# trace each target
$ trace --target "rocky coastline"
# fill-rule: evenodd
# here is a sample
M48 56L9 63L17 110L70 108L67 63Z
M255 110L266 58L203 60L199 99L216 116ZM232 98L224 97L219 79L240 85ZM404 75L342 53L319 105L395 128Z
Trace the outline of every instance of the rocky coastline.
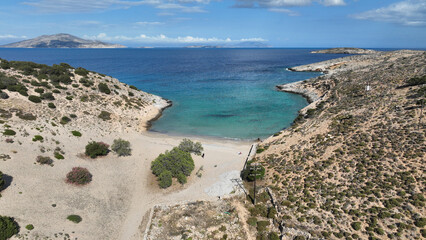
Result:
M321 50L311 51L311 53L316 54L373 54L379 52L374 50L369 49L355 48L343 47L341 48L335 48L325 49Z
M300 81L286 84L278 85L276 87L278 91L280 91L290 93L298 94L304 97L308 100L309 103L312 103L320 99L320 97L313 89L307 88L304 84L305 82L310 80L302 80L304 81Z

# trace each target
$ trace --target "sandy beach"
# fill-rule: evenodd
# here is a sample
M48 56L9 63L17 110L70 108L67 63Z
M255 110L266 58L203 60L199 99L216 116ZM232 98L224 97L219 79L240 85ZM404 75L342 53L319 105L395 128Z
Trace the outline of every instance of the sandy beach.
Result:
M95 130L86 130L80 138L72 136L64 129L58 129L56 135L45 139L44 143L32 142L29 137L17 136L12 144L5 144L5 137L1 135L2 153L10 155L11 159L0 162L3 173L13 177L8 187L2 193L0 208L2 215L13 216L21 226L21 235L27 234L29 239L59 236L67 234L72 239L140 239L145 227L141 225L143 217L155 204L173 204L186 201L203 200L215 200L220 195L225 195L231 193L220 191L213 195L208 190L221 182L221 175L235 171L240 171L251 145L249 142L242 142L211 139L191 139L202 142L205 150L205 157L194 156L195 169L185 186L176 182L170 189L161 190L150 170L150 163L161 153L179 144L183 137L171 136L150 132L109 133L102 136ZM84 148L88 141L101 140L110 144L118 137L130 141L133 151L130 157L118 157L111 152L106 157L91 159L84 156ZM65 175L75 166L87 167L93 176L93 181L85 186L76 186L65 183ZM64 160L54 160L53 167L34 163L37 155L50 155L58 145L66 154ZM65 219L70 213L80 215L84 220L77 225ZM30 232L23 228L28 224L33 224L36 228ZM37 129L25 129L31 136L38 133ZM41 146L45 147L46 154L37 153ZM202 165L201 177L194 176Z

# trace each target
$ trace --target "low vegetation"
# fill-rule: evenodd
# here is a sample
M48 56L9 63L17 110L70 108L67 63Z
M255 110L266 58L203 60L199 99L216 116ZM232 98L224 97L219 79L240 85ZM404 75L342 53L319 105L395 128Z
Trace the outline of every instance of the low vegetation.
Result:
M3 135L8 136L12 136L16 135L16 132L15 131L10 129L6 129L5 131L4 129Z
M130 142L120 138L114 140L112 145L111 146L112 151L113 151L119 156L130 156L131 154L131 149Z
M110 120L111 120L111 113L110 113L106 111L100 111L102 112L98 115L98 119L99 118L105 121Z
M189 139L186 139L186 138L182 140L178 147L180 149L183 151L191 153L193 153L196 155L201 155L204 149L203 148L201 143L199 142L195 142L195 143Z
M3 174L0 170L0 192L2 190L5 184L5 180L3 178Z
M66 218L70 221L75 223L79 223L83 220L82 219L79 215L70 215Z
M32 141L36 142L37 141L43 142L44 138L40 135L35 135L32 140Z
M64 115L61 119L60 123L63 125L64 125L70 122L71 120L69 117L65 116Z
M98 87L99 91L106 94L110 94L111 92L111 91L108 86L107 84L103 83L99 83Z
M50 165L54 162L53 161L50 157L44 156L37 156L36 161L38 163L44 165Z
M67 177L67 182L72 184L79 185L85 185L91 182L92 180L92 175L86 168L80 167L75 167L67 174L66 179Z
M7 216L0 216L0 240L6 240L10 238L19 232L19 226L17 222L12 218Z
M71 131L72 135L77 137L81 137L82 135L79 131L73 130L75 131Z
M32 95L31 94L28 98L28 100L30 100L32 102L36 103L40 103L42 101L40 97Z
M404 57L394 54L396 60L374 62L359 71L343 71L333 75L325 75L303 83L304 87L318 91L324 97L309 110L301 112L292 127L260 144L257 155L241 177L253 181L252 167L255 162L265 167L264 179L259 179L258 186L268 186L275 197L274 202L278 209L272 225L268 227L277 229L281 223L283 233L293 239L422 239L424 233L426 200L424 196L425 146L424 101L426 97L424 88L426 72L425 53ZM257 199L258 205L248 208L252 216L257 218L256 229L259 239L265 239L266 233L258 223L268 217L269 208L259 204L261 200ZM265 206L271 206L270 200ZM370 90L365 90L369 84Z
M87 144L85 148L85 152L86 156L88 156L92 158L95 158L99 156L105 156L108 154L109 150L109 145L105 143L92 141Z
M162 188L166 188L172 185L172 178L177 178L180 183L183 184L187 182L186 177L189 176L195 167L194 162L190 153L195 149L191 148L184 148L188 151L185 151L178 147L176 147L171 150L159 155L151 164L152 173L158 177L159 185ZM190 140L186 139L181 142L181 144L184 143L184 146L191 146L195 145ZM201 148L202 149L201 143L199 144ZM200 150L199 146L197 149ZM188 141L190 142L188 145Z
M30 230L30 231L34 229L34 226L32 224L28 224L28 226L27 224L25 228L28 230Z

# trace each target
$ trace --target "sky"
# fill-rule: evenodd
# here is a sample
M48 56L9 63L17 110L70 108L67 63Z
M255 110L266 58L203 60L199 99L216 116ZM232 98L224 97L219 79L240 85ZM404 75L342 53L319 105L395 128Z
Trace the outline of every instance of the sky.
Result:
M153 46L225 45L234 46L252 43L274 47L310 47L315 48L338 47L389 48L426 48L426 0L0 0L0 45L48 34L67 33L83 38L121 44L132 47Z

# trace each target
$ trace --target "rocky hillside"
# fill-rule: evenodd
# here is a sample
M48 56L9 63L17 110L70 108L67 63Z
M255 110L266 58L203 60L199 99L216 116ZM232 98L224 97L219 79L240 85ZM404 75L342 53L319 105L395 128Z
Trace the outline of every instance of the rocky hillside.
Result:
M58 65L49 66L30 62L23 62L0 60L0 117L4 120L10 119L18 122L25 121L21 124L28 125L28 121L49 122L53 125L66 125L86 127L103 127L109 131L124 131L128 129L144 130L149 125L149 121L158 116L163 108L167 107L170 103L160 97L143 92L133 86L129 86L111 77L89 71L83 68L74 68L67 64L62 63Z
M284 239L421 239L426 237L425 179L426 125L424 119L424 109L426 93L426 53L422 51L397 51L368 56L352 56L334 61L346 63L338 71L296 84L291 87L292 91L312 92L317 96L309 106L302 110L291 128L281 131L260 144L255 160L267 169L263 186L269 186L272 192L276 213L272 229L280 229ZM328 68L335 63L329 61L317 64ZM260 210L261 205L251 209L252 217L256 217L255 209ZM258 236L265 237L264 232L258 230Z
M77 37L69 34L65 34L61 33L61 34L48 35L44 35L31 39L9 44L0 46L4 48L125 48L125 46L117 44L112 44L99 41L88 40Z
M310 52L312 53L316 53L331 54L370 54L377 53L377 51L368 49L354 48L349 48L345 47L343 48L335 48L320 50Z

